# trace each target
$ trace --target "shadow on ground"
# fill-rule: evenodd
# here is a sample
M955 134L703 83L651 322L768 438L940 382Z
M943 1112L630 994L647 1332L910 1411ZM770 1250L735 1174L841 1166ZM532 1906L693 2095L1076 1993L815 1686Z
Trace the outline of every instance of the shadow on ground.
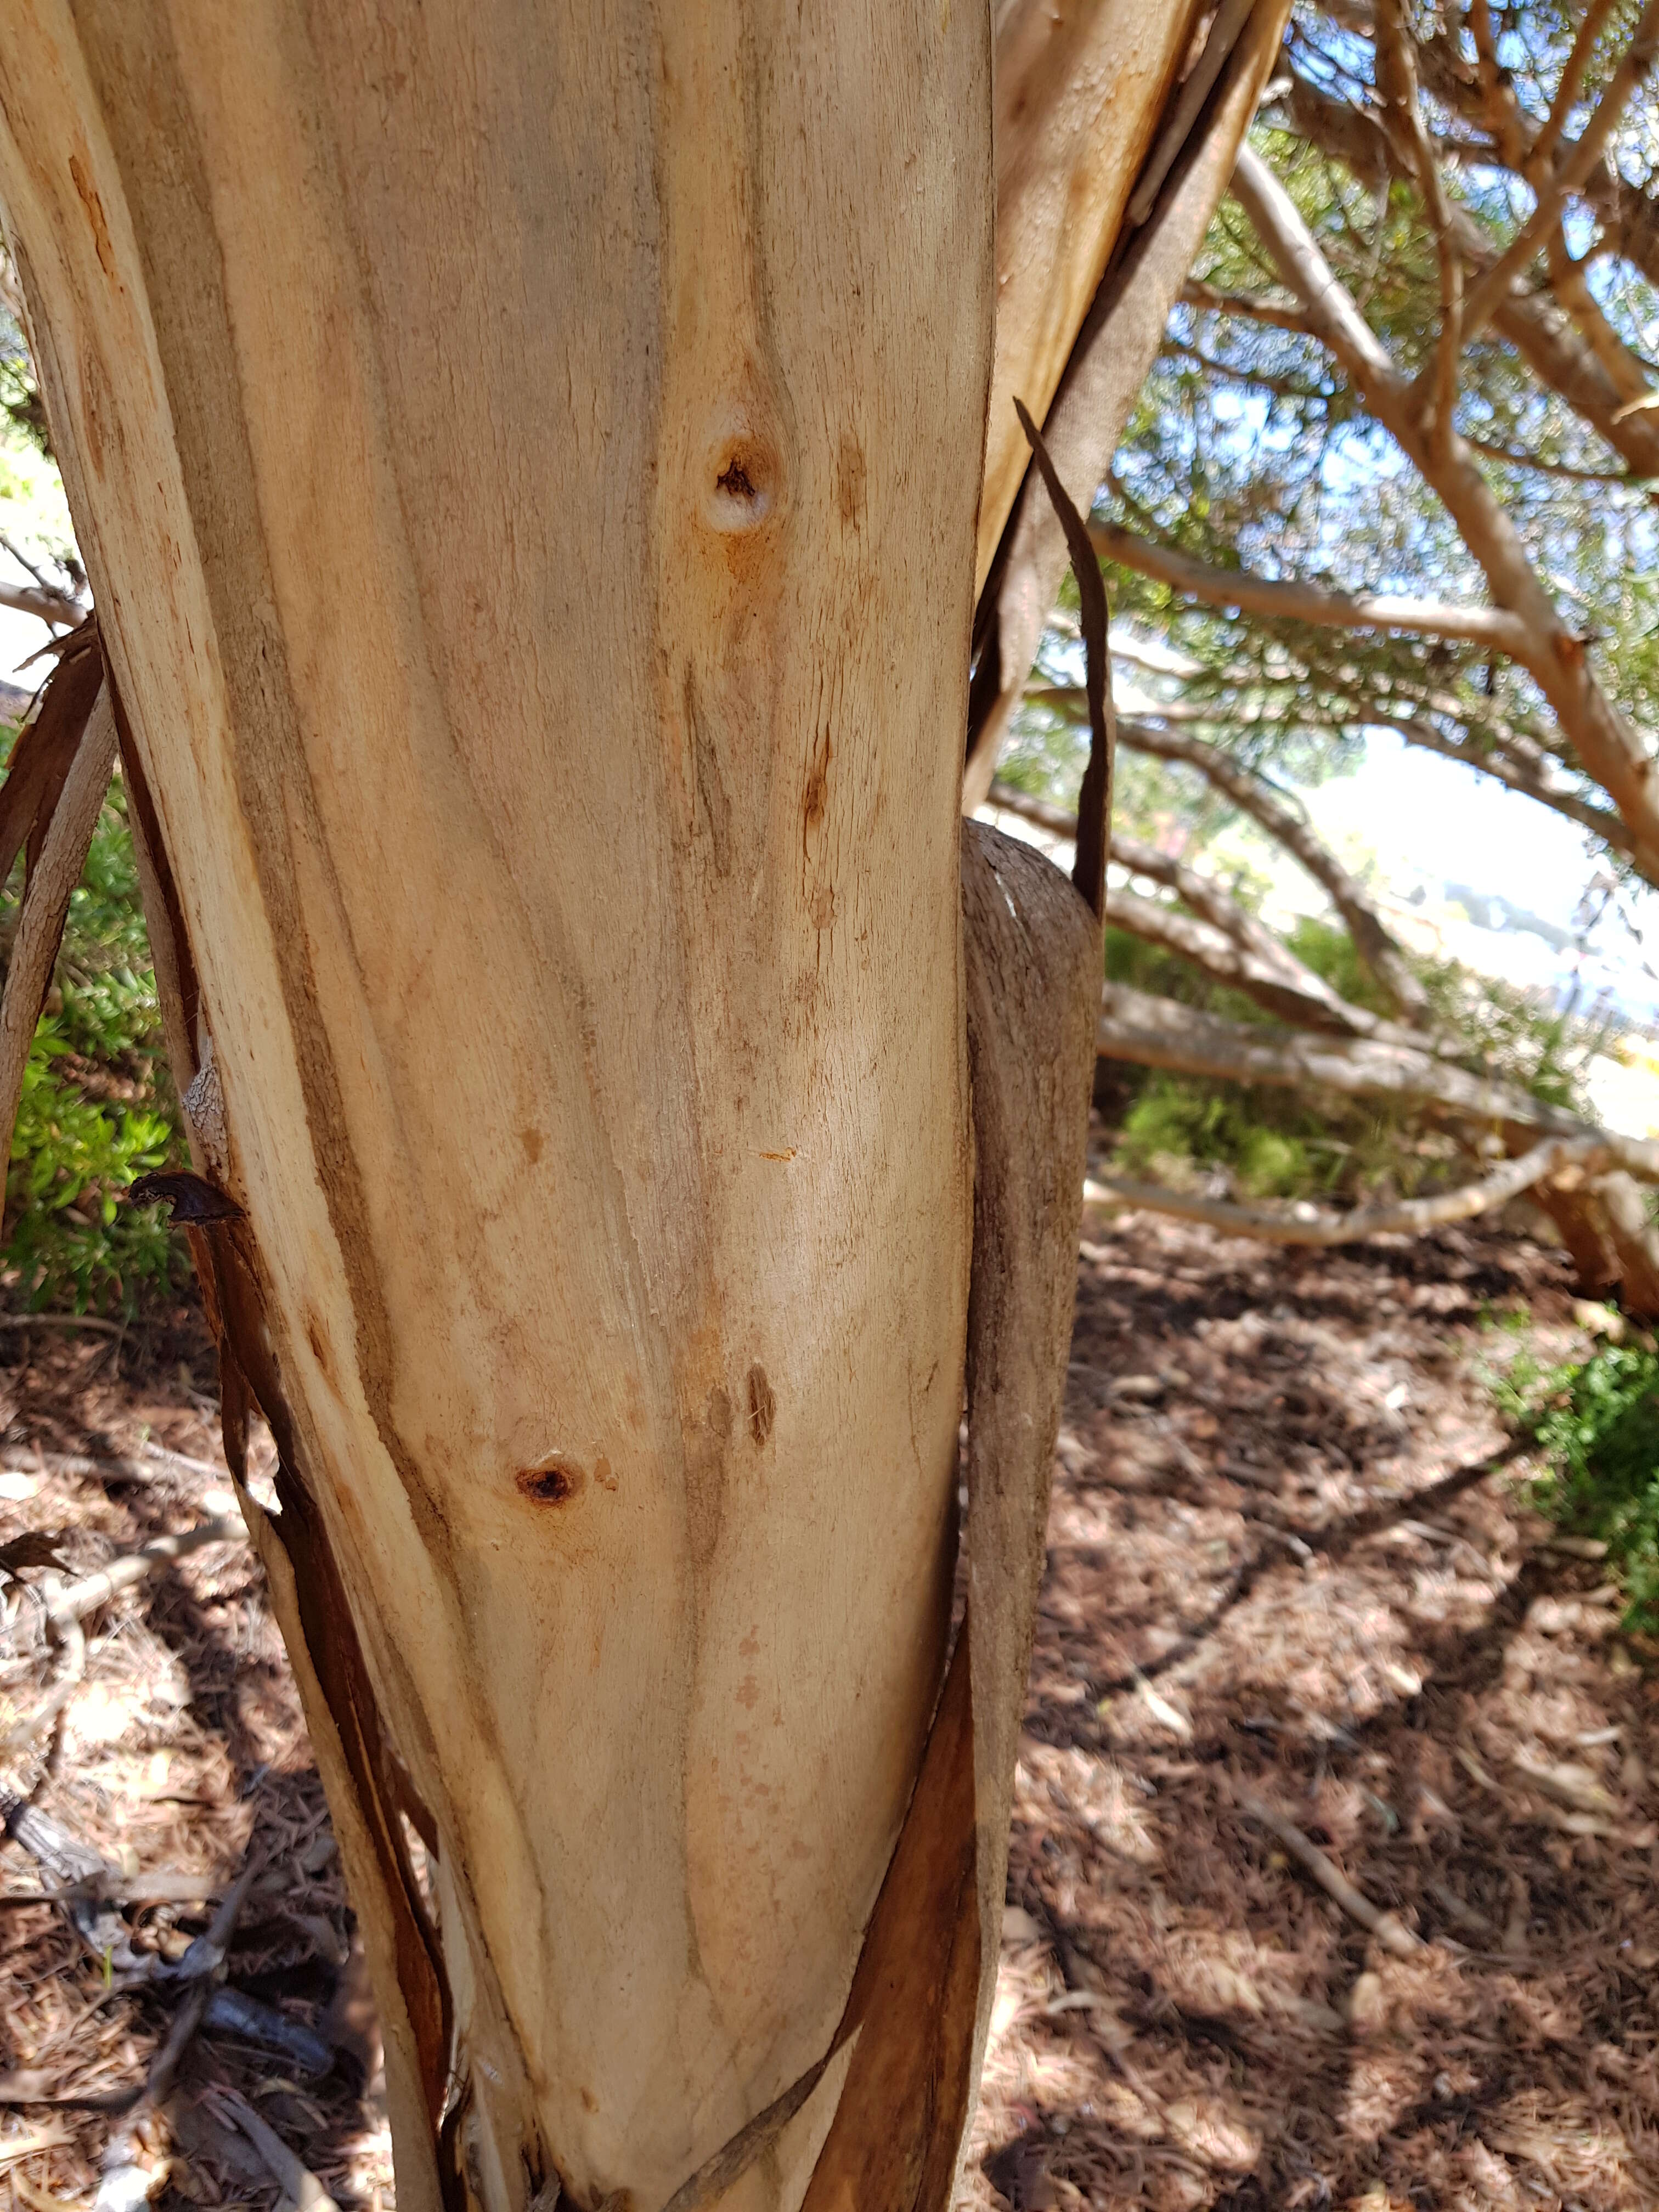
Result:
M1577 1343L1560 1261L1515 1240L1452 1232L1407 1248L1312 1255L1266 1251L1143 1216L1088 1226L1033 1682L1018 1785L1003 1968L963 2207L1246 2208L1625 2208L1659 2203L1655 1767L1659 1683L1618 1632L1615 1597L1527 1510L1482 1371L1514 1350L1513 1316L1547 1358ZM168 2193L209 2207L272 2207L277 2192L228 2121L230 2093L246 2094L346 2206L392 2203L389 2151L348 1945L349 1918L291 1680L246 1550L223 1545L98 1614L46 1767L15 1776L38 1807L122 1864L195 1869L217 1887L255 1850L265 1859L230 1960L236 1984L344 2048L325 2078L223 2035L199 2041L152 2154L175 2149ZM70 1573L202 1516L216 1478L174 1468L142 1484L91 1480L51 1455L134 1450L145 1436L215 1459L207 1347L183 1315L172 1334L137 1347L33 1331L7 1340L0 1530L58 1528ZM0 2064L93 2093L141 2077L167 2010L106 1980L56 1914L32 1907L0 1911ZM0 2167L33 2212L90 2196L108 2122L32 2106L0 2116ZM1291 1821L1389 1921L1381 1940L1319 1888L1261 1814ZM27 1716L58 1663L15 1632L0 1690L8 1717ZM137 1914L155 1943L176 1949L205 1923L201 1911L167 1905ZM27 1887L38 1870L14 1842L0 1846L0 1888Z

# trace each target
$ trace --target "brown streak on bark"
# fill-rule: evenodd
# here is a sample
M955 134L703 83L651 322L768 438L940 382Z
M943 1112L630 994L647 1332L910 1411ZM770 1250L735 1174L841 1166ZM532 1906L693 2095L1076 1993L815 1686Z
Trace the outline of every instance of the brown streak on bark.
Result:
M834 2122L816 2165L801 2212L943 2212L954 2178L957 2145L968 2117L981 1941L975 1872L974 1722L968 1645L972 1626L964 1623L936 1715L910 1808L869 1927L836 2043L857 2038Z

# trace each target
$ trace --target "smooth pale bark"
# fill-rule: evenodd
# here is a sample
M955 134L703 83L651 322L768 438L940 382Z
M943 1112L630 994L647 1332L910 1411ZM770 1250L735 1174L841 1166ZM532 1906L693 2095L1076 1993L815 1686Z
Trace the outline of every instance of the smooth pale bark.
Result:
M975 586L981 588L1025 474L1030 452L1013 410L1015 397L1042 423L1122 224L1125 210L1165 108L1171 80L1203 9L1199 0L1000 0L995 12L995 130L997 204L995 352Z
M198 1233L228 1337L231 1429L242 1367L283 1449L282 1513L259 1527L376 1969L404 2208L517 2207L557 2177L577 2203L653 2212L763 2115L744 2170L715 2169L691 2199L755 2212L801 2203L860 2044L830 2051L927 1735L946 1637L969 1257L969 1156L957 811L993 288L988 23L971 7L571 11L441 3L417 10L40 1L0 25L0 181L68 487L122 705L173 968L203 1166L246 1211ZM439 1926L409 1872L405 1819L434 1846Z

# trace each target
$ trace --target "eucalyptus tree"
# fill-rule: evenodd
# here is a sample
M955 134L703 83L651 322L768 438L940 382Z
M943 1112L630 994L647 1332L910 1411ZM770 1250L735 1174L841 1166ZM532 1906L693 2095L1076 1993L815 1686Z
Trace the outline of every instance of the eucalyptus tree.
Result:
M195 1171L172 1179L221 1343L227 1453L239 1470L256 1413L277 1441L279 1511L246 1500L304 1698L380 2002L401 2203L455 2208L936 2208L949 2201L994 1979L1009 1790L1066 1339L1097 988L1104 728L1097 727L1093 856L1078 890L1031 853L959 823L978 587L1013 696L1024 678L1011 577L1055 580L1097 486L1279 40L1279 4L985 4L614 6L48 1L0 16L0 204L95 610L19 746L0 815L61 859L118 744ZM966 1621L951 1635L963 1387L969 1405ZM0 1070L33 1027L34 958L0 1025ZM1017 398L1045 425L1059 507L1034 483ZM62 867L39 870L22 925L49 943Z

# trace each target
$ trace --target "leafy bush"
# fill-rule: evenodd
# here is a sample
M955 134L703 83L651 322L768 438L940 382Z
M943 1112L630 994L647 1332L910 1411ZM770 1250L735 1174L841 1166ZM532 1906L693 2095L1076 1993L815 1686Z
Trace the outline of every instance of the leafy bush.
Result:
M140 903L124 790L118 781L104 806L81 884L73 893L55 982L32 1048L13 1138L6 1188L8 1237L0 1257L14 1298L28 1306L137 1311L145 1295L167 1291L188 1270L184 1246L155 1207L136 1209L119 1203L118 1194L139 1175L183 1157L179 1122L162 1051L159 1008ZM22 878L21 865L0 899L0 939L9 948L15 929Z
M1644 1346L1609 1344L1584 1362L1543 1372L1519 1361L1496 1387L1499 1401L1549 1462L1549 1472L1532 1486L1534 1504L1565 1527L1607 1543L1609 1562L1620 1577L1627 1603L1626 1625L1650 1633L1659 1630L1659 1354Z

